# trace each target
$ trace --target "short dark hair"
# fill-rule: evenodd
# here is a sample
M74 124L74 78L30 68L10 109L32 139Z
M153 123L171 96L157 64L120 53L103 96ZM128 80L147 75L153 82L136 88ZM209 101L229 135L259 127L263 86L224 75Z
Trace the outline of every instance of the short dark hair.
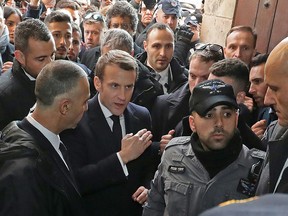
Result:
M257 39L257 35L256 31L249 26L245 26L241 25L243 26L235 26L230 29L227 34L225 40L225 46L227 46L227 39L229 35L233 32L238 31L243 32L247 32L251 33L252 37L253 35L254 41L254 47L253 45L254 49L256 47Z
M209 72L214 75L218 77L229 77L233 79L233 80L237 82L237 86L239 91L243 91L247 92L249 84L249 69L247 65L242 61L240 59L232 58L230 59L224 59L219 61L215 63L209 68ZM235 92L236 95L239 92Z
M250 65L252 67L260 65L264 63L266 63L267 60L269 56L269 54L265 53L263 54L258 54L257 56L253 57Z
M131 24L132 31L135 33L137 28L138 22L138 17L136 9L133 8L131 4L126 1L118 1L109 8L106 14L106 24L108 28L110 28L111 20L112 17L116 17L119 16L123 18L125 17L129 17Z
M44 106L48 106L52 105L56 97L63 94L68 93L78 86L79 79L83 77L87 77L87 75L83 69L79 66L71 61L65 60L56 60L58 61L53 61L46 65L41 71L37 77L36 82L35 89L35 93L37 100L38 104Z
M24 52L27 50L28 42L29 39L32 38L35 40L48 42L49 40L53 40L53 38L49 30L45 24L41 21L38 19L27 19L27 20L20 22L17 26L15 30L15 38L14 40L15 50L21 50L19 51Z
M53 11L45 17L44 22L48 27L49 23L58 22L67 22L71 24L72 24L72 17L66 13L62 11L58 10L54 11Z
M174 39L174 33L172 29L167 25L162 23L156 23L154 24L150 27L149 28L147 31L146 35L146 39L144 40L148 41L149 36L151 32L155 29L162 30L166 30L171 32L171 34L173 37Z
M138 78L138 65L136 61L131 55L124 51L120 50L110 50L110 51L103 55L99 58L95 68L95 76L96 76L102 81L104 78L104 71L106 66L109 65L117 65L122 69L128 71L134 70Z
M56 5L56 9L60 9L69 8L75 11L76 10L80 10L80 5L76 2L78 1L66 0L60 0Z

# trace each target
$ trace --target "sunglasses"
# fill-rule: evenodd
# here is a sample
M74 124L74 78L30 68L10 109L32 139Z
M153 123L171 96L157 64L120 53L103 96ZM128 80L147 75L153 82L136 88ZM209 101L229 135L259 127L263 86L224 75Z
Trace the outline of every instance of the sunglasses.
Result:
M95 21L104 22L104 20L102 16L102 15L97 12L91 12L93 13L89 13L84 16L84 20L93 19L94 19Z
M209 50L217 52L221 51L223 54L223 48L222 46L217 44L213 44L207 43L208 44L202 43L197 43L195 46L195 50Z
M203 43L198 43L196 44L194 50L193 47L190 51L191 55L192 54L197 51L202 51L206 50L207 51L217 52L222 58L223 60L224 56L224 51L222 46L217 44Z

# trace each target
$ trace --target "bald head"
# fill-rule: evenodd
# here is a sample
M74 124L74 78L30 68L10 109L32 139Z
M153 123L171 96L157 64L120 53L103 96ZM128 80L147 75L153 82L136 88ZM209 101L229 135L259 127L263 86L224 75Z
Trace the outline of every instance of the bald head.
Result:
M287 37L278 44L272 51L268 59L267 58L267 62L265 70L265 75L268 73L272 72L271 69L277 69L276 73L288 73L288 50L288 37ZM287 78L288 80L288 75Z
M264 104L267 105L272 106L275 110L278 117L278 121L281 126L288 127L288 96L287 98L288 87L287 82L288 84L288 36L276 46L272 51L267 60L265 67L264 73L265 75L264 79L268 86L267 92L265 96Z

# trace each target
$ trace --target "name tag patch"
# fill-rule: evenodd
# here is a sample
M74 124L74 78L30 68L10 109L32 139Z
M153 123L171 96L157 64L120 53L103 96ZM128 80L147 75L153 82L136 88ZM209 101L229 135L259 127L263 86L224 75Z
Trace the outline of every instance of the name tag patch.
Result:
M185 167L179 166L174 166L170 165L168 169L168 172L174 173L178 173L181 174L185 172Z

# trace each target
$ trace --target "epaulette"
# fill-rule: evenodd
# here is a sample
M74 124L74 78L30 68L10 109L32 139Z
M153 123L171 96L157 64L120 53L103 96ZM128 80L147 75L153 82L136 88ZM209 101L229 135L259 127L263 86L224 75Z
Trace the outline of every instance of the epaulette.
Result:
M264 160L266 155L266 152L263 151L258 149L253 148L253 149L248 150L252 153L251 154L252 157Z
M181 145L185 145L190 143L190 136L180 136L182 137L177 137L172 139L166 146L165 149L166 149L172 146Z

